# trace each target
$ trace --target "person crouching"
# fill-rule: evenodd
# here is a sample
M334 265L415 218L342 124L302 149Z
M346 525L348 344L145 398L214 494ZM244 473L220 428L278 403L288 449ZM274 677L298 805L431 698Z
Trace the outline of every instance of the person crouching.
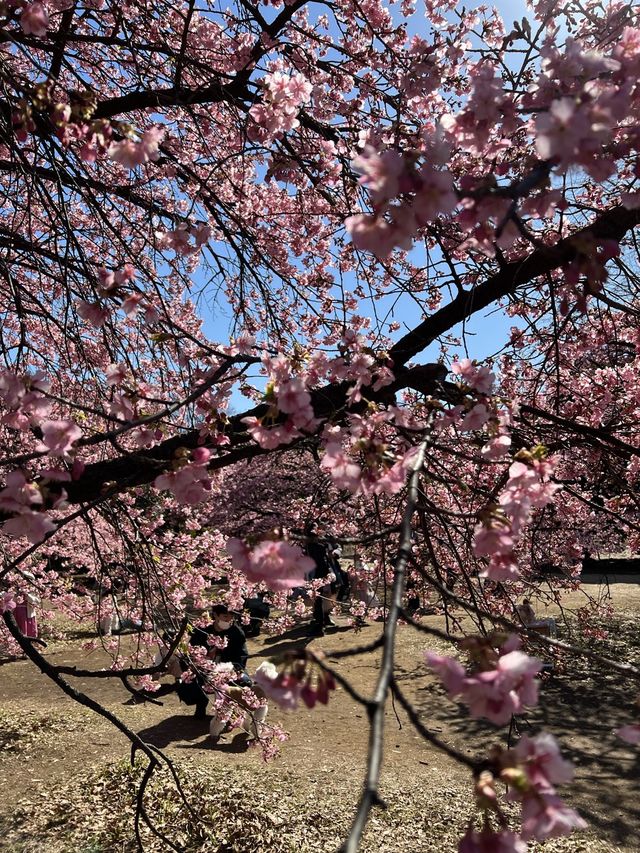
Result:
M191 646L208 648L208 658L217 664L229 664L233 669L235 677L230 683L238 687L251 686L251 680L246 672L248 653L245 634L235 621L236 614L223 604L216 604L211 609L212 623L204 628L195 628L190 641ZM205 719L209 696L204 690L202 684L193 681L183 686L190 694L184 699L178 686L178 694L182 701L196 705L195 717Z

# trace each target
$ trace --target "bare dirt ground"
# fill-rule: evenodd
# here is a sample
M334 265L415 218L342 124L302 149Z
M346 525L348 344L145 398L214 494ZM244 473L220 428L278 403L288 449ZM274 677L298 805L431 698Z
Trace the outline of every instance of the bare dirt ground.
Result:
M258 749L248 748L244 735L231 731L214 747L207 738L207 723L195 720L174 694L163 698L163 706L123 704L129 694L114 680L74 679L73 685L100 701L146 740L161 748L185 770L198 796L226 789L234 792L225 804L215 803L224 820L242 803L244 831L232 837L211 835L196 843L194 827L179 830L176 816L169 821L195 851L334 851L352 815L363 774L368 732L365 712L338 688L327 705L286 715L273 708L270 713L291 734L277 759L265 766ZM130 752L128 742L108 723L76 704L25 660L0 665L0 849L22 853L100 853L135 850L129 812L133 797L121 800L113 779L133 784L123 762ZM612 730L632 720L636 686L609 671L579 664L557 669L545 682L540 707L518 723L523 733L543 726L557 736L576 769L576 784L564 794L589 822L589 831L540 846L549 851L640 851L639 752L616 739ZM389 809L375 812L363 849L382 851L455 851L457 837L474 811L471 782L468 773L418 737L401 708L387 708L382 792ZM507 731L470 720L463 710L448 700L423 663L424 648L446 648L406 626L401 630L396 659L397 677L431 731L450 744L473 755L482 754L490 742L506 743ZM614 657L640 662L640 588L631 582L609 586L614 612L609 640L599 646ZM108 664L104 651L84 652L79 638L52 642L46 652L51 661L98 669ZM382 627L374 622L356 635L338 617L339 628L311 643L328 654L375 640ZM375 682L380 653L333 662L360 693L370 693ZM308 640L293 632L288 636L250 640L250 673L264 659ZM569 609L582 606L584 596L573 592L566 600ZM147 850L165 850L161 842L151 838ZM433 616L424 621L441 627L443 619ZM120 762L114 771L106 769L111 762Z

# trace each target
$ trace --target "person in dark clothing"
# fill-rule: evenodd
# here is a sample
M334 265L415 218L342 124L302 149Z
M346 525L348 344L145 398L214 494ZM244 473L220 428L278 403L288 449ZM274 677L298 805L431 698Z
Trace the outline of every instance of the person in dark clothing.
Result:
M340 566L340 559L342 555L342 549L339 543L332 537L327 537L329 548L330 558L333 572L336 578L335 585L336 599L339 603L348 600L350 593L350 579L348 573Z
M270 614L270 605L264 601L265 593L261 592L254 598L245 599L243 609L249 616L249 623L243 627L246 637L254 637L259 635L261 631L263 621L269 618Z
M334 573L333 559L328 542L321 538L321 532L317 523L313 522L306 527L307 542L305 550L307 555L316 563L313 572L313 580L327 578ZM321 586L318 590L314 601L312 621L309 632L315 636L324 636L326 626L336 626L330 616L329 599L335 591L335 582L328 581L326 585Z
M242 687L251 685L251 680L246 672L248 653L245 634L235 622L235 614L224 605L220 604L214 606L211 611L213 621L209 626L194 629L189 645L209 648L209 657L217 663L231 663L237 675L233 685ZM204 682L204 678L197 678L188 683L180 682L177 687L178 697L186 704L196 704L195 717L200 718L206 717L206 709L209 699L202 686ZM226 646L220 649L209 646L210 637L219 637L227 640Z

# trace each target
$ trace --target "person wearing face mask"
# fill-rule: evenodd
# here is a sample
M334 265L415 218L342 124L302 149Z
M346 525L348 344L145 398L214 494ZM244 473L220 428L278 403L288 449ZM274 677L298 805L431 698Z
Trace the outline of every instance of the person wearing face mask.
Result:
M191 646L201 646L210 648L208 657L216 663L232 665L237 677L233 682L233 686L242 687L251 685L251 680L246 672L248 653L245 634L235 621L235 614L222 604L217 604L211 609L212 623L204 628L196 628L193 632L190 642ZM190 704L196 704L195 717L200 718L206 717L206 709L209 698L200 685L192 682L188 686L192 694ZM226 640L226 644L223 649L209 644L210 637L216 637ZM180 688L177 695L182 698ZM197 695L193 688L197 688Z

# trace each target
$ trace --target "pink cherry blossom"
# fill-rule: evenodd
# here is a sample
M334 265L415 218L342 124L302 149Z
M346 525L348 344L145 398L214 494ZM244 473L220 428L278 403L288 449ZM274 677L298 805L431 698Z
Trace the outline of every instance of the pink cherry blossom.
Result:
M464 687L466 674L464 669L460 663L453 658L446 656L440 656L430 651L426 651L425 656L427 664L437 673L445 687L452 697L461 693Z
M486 406L483 404L478 403L468 412L459 425L459 429L462 431L466 431L479 430L485 425L489 418L489 412Z
M362 470L358 464L346 454L342 446L336 442L329 442L325 448L325 453L321 462L321 468L328 472L337 488L355 492L360 486L362 475Z
M154 481L154 485L157 489L170 491L179 503L194 505L198 504L210 497L211 483L206 467L198 464L188 464L175 471L158 476Z
M282 710L295 710L298 706L301 699L302 683L291 674L278 674L274 666L272 672L261 667L260 671L256 671L254 678L255 683L262 689L269 699L273 700Z
M491 394L495 380L495 376L489 368L485 365L479 365L467 358L452 362L451 371L462 378L467 385L481 394Z
M363 151L352 160L353 169L362 174L358 182L369 189L373 203L378 204L393 198L400 192L401 180L406 168L405 161L402 155L396 151L390 150L385 151L380 155L372 145L366 145Z
M478 556L509 555L513 552L514 541L510 528L506 525L499 522L492 526L481 524L476 527L474 539L474 553Z
M580 107L574 98L566 97L553 101L548 111L539 115L536 121L536 145L539 156L543 159L556 159L567 162L579 152L581 143L591 135L591 127L585 109Z
M42 493L36 484L28 482L23 472L19 470L14 470L7 474L5 478L5 487L0 493L0 509L7 513L22 512L27 510L34 505L41 505L43 501Z
M621 202L626 209L634 210L640 208L640 191L628 193L628 192L621 193Z
M274 426L267 426L261 421L254 417L247 417L242 419L247 426L247 430L253 439L264 449L274 449L282 445L288 444L301 435L292 422L288 421L283 424L279 424Z
M39 543L51 532L56 531L56 524L44 513L38 512L26 511L6 521L3 525L3 531L8 535L14 538L25 538L33 544Z
M165 129L157 126L147 129L139 142L128 139L112 143L109 148L107 154L115 161L128 168L133 169L148 162L157 160L159 156L159 146L165 134Z
M49 18L47 10L41 2L34 2L28 4L23 7L20 17L20 24L24 32L39 37L44 37L47 32L49 24Z
M6 406L11 409L17 408L20 404L22 398L26 391L25 384L14 372L7 370L2 370L0 373L0 397Z
M5 612L14 610L17 605L13 592L9 591L3 593L0 597L0 614Z
M315 567L314 561L303 554L298 546L282 541L265 540L250 551L240 539L232 538L227 541L227 550L231 557L233 567L242 572L253 583L264 582L269 588L277 591L290 589L304 585L307 576Z
M480 452L483 458L488 461L497 461L505 456L509 452L511 445L511 438L505 434L492 439L483 446Z
M554 794L543 793L525 797L522 804L522 838L526 840L534 839L540 841L550 838L560 837L569 834L575 829L581 830L587 828L587 823L577 812L566 805L561 798Z
M133 293L123 300L121 307L127 317L133 317L137 313L141 306L143 299L143 294L137 293Z
M507 830L496 832L486 828L479 833L470 826L465 835L459 842L458 853L527 853L527 843L521 839L519 835Z
M43 436L42 441L45 448L50 456L63 456L71 450L74 443L82 437L82 430L73 421L67 420L49 420L43 422L41 426Z
M622 727L616 731L617 736L628 743L635 745L640 744L640 724L633 724L631 725L627 725Z
M555 785L571 782L574 774L572 764L561 757L558 745L554 737L547 733L542 733L533 738L523 735L513 751L520 764L524 766L530 783L538 792L553 792Z
M538 702L538 684L536 678L542 668L542 661L512 649L514 643L508 643L503 646L495 668L480 670L472 674L466 674L461 665L454 659L426 653L427 664L436 671L441 678L451 697L459 697L467 705L472 717L484 717L497 725L502 725L508 722L513 714L521 713L525 707L534 707Z
M521 713L527 707L534 707L538 700L538 682L535 680L542 668L542 661L518 651L513 651L499 657L497 669L479 673L475 676L466 679L463 691L463 700L468 704L471 715L475 717L484 717L497 725L502 725L508 722L513 714Z
M425 164L419 172L419 187L416 193L413 205L413 212L418 223L423 225L433 221L441 214L449 214L457 204L457 198L453 188L453 182L451 174L447 171L436 170L429 164Z
M102 307L97 303L91 303L84 300L79 300L76 304L76 309L80 317L96 327L101 327L109 316L109 310Z
M116 386L122 384L127 375L127 369L125 365L121 364L110 364L105 371L107 381L107 385L112 385Z
M364 214L358 214L345 219L345 227L352 239L354 246L358 249L371 252L379 258L386 258L396 246L397 238L395 230L381 217L375 217Z
M191 457L193 462L199 464L206 464L209 460L211 456L211 451L207 448L203 447L199 447L194 449L191 453Z

